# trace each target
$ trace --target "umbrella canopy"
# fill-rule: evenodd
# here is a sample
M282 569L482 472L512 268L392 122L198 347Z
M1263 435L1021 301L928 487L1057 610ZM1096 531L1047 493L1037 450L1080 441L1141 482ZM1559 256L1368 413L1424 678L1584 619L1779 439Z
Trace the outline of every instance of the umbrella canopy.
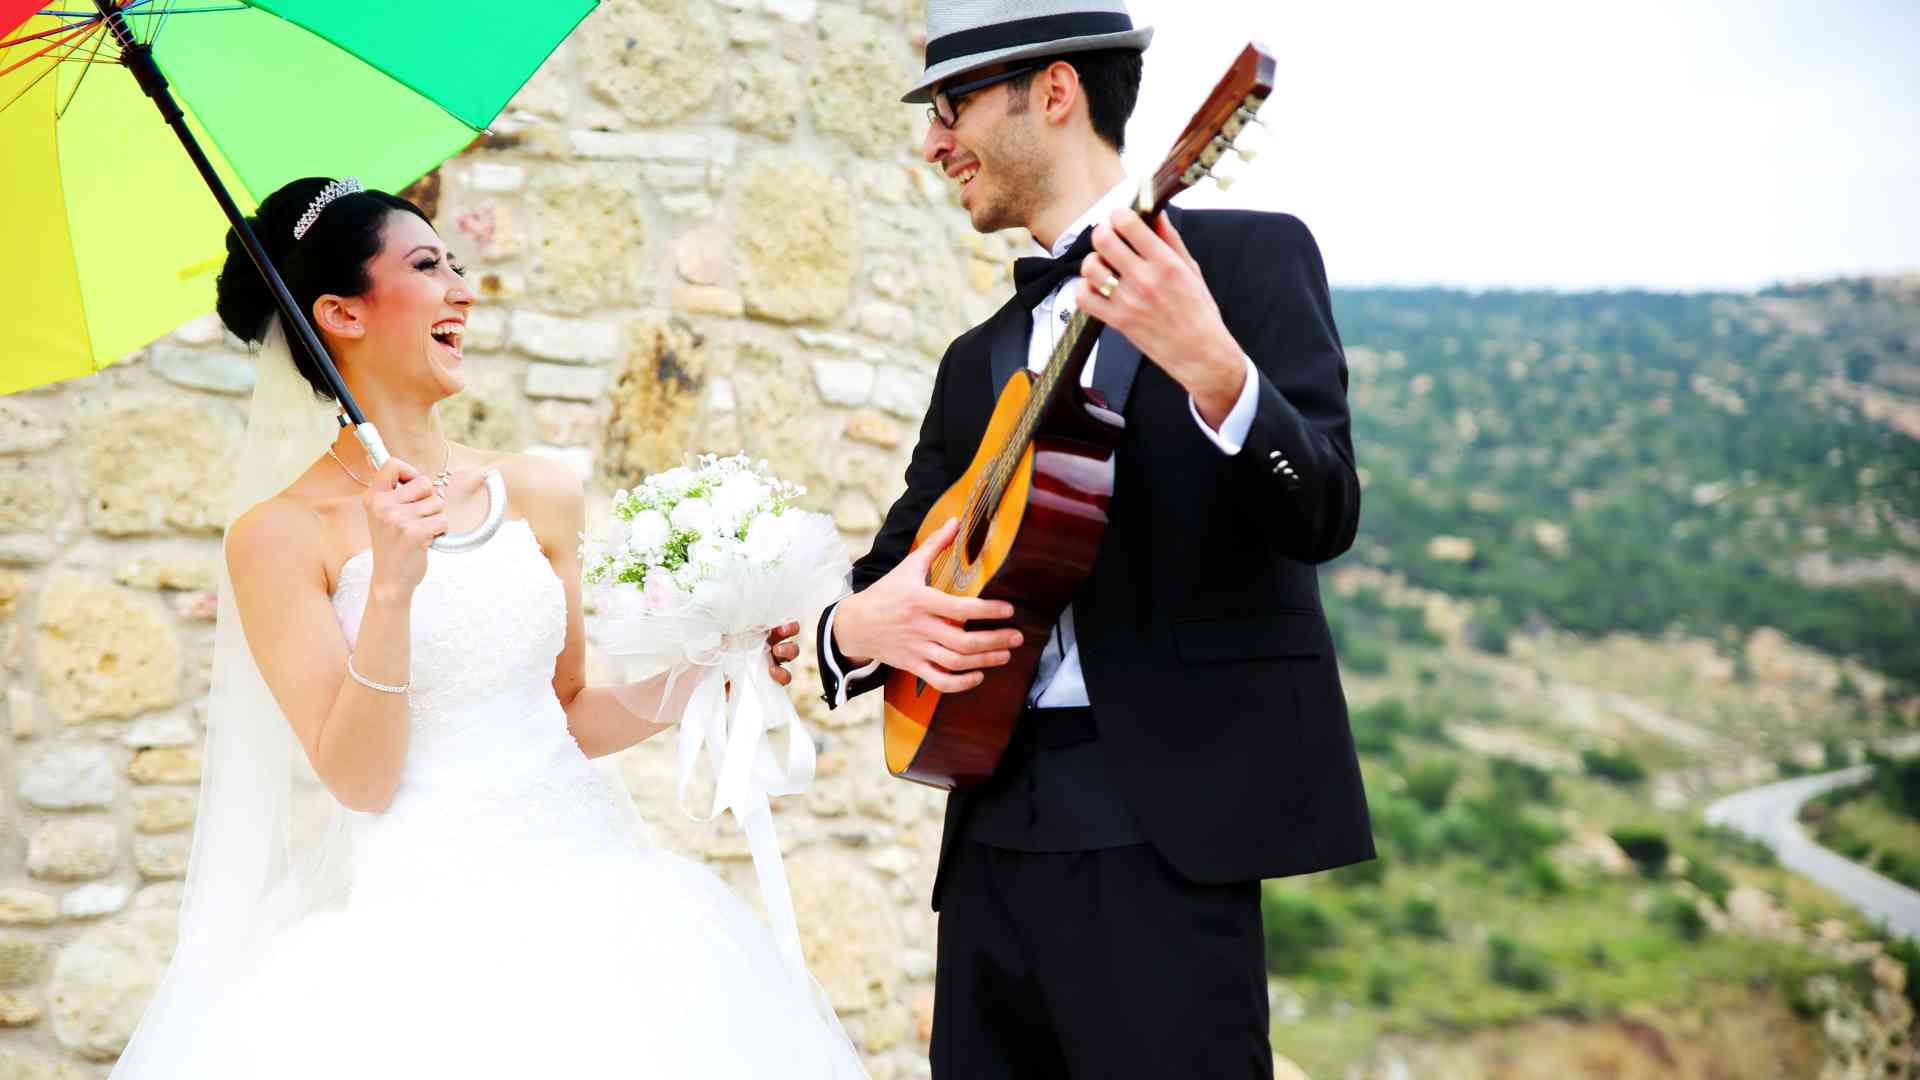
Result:
M86 0L51 9L48 0L0 0L0 292L8 311L0 332L0 394L93 372L212 308L214 277L224 257L225 217L172 131L160 122L141 87L116 65L121 50ZM297 177L352 172L374 187L397 191L468 145L598 0L130 0L117 5L120 15L152 52L200 145L238 204L249 212L269 192Z

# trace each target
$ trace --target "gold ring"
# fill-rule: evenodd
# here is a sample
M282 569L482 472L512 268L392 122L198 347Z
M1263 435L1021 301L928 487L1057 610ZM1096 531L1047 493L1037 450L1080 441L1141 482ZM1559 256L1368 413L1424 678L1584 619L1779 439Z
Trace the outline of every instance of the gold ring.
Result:
M1111 299L1119 284L1119 279L1114 276L1109 276L1109 278L1095 290L1105 299Z

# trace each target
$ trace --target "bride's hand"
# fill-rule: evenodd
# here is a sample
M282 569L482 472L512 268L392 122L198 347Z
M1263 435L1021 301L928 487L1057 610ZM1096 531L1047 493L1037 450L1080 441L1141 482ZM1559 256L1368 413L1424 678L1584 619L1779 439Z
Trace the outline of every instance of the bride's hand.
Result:
M789 685L792 677L784 665L798 657L799 644L792 640L799 633L799 624L794 621L771 630L767 637L770 673L775 682L782 686Z
M388 590L409 597L426 572L428 544L448 530L444 502L431 485L430 479L396 457L391 459L375 476L363 498L373 554L375 588Z

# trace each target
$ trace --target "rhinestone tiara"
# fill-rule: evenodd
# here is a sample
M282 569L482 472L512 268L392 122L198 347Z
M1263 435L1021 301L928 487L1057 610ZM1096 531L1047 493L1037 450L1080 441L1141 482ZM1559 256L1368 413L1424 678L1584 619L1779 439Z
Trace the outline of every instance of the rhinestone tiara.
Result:
M349 176L329 183L318 194L297 222L293 230L293 238L297 241L303 237L326 207L332 202L345 195L362 192L364 190L357 178Z

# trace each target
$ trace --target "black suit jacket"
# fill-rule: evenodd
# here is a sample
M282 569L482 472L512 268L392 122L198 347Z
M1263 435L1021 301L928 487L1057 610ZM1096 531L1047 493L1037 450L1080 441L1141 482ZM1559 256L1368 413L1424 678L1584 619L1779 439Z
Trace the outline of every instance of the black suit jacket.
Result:
M1078 649L1108 771L1156 849L1190 881L1219 883L1313 872L1374 856L1366 804L1315 566L1348 550L1356 534L1360 499L1346 400L1347 373L1319 250L1305 226L1292 216L1236 211L1170 211L1231 332L1260 372L1257 409L1242 451L1228 457L1198 428L1185 389L1110 329L1102 339L1095 372L1117 363L1135 367L1120 408L1127 421L1108 528L1094 568L1073 602ZM965 470L977 450L1001 385L1027 358L1031 311L1013 301L952 342L939 367L930 404L906 473L906 491L891 507L871 551L854 565L853 588L864 589L904 558L928 508ZM965 794L950 797L945 838L950 842L967 808ZM888 673L884 669L847 687L851 696L878 687ZM830 705L839 687L823 663Z

